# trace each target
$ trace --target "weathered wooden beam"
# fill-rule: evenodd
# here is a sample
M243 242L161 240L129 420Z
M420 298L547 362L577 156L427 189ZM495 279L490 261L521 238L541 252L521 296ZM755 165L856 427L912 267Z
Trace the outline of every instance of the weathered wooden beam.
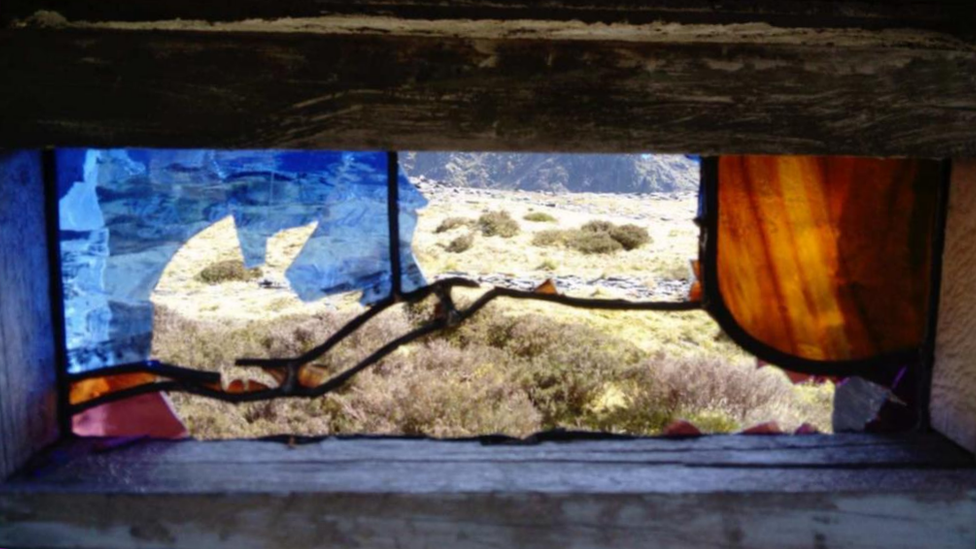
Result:
M20 467L36 452L54 441L58 437L56 375L54 341L52 330L45 215L44 189L40 154L35 151L0 151L0 482Z
M901 28L775 27L755 14L753 24L597 23L580 20L469 19L333 15L320 17L234 21L69 21L42 17L59 28L11 28L0 31L0 145L111 146L544 151L837 154L940 157L976 154L976 42L953 32Z
M145 443L122 447L82 441L63 446L37 468L0 487L0 546L110 549L136 546L177 548L422 547L523 547L527 548L688 546L717 547L965 547L976 539L976 476L972 457L937 437L894 438L844 435L804 437L718 437L681 441L659 439L487 446L472 442L441 442L410 440L332 440L296 448L269 442Z
M954 162L952 175L943 264L942 288L930 411L932 424L935 428L961 445L976 453L976 340L973 336L976 331L976 228L976 159L961 159Z
M613 23L644 24L658 21L687 24L728 24L760 22L782 27L885 29L900 28L935 30L972 35L976 15L969 0L729 0L719 2L712 0L314 0L239 0L232 3L201 2L192 0L132 0L125 2L102 0L79 2L71 0L7 0L2 8L4 21L28 19L39 11L53 11L72 21L129 21L202 20L211 22L327 16L331 15L386 16L409 19L462 19L580 21L591 23Z

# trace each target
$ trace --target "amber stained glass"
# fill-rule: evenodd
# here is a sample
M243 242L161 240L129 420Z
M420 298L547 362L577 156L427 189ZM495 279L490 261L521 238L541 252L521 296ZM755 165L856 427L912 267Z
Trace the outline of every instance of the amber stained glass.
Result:
M748 334L769 347L800 358L828 361L861 360L920 347L924 340L931 282L931 247L941 172L940 162L927 160L815 157L721 156L718 166L717 275L719 293L733 319Z

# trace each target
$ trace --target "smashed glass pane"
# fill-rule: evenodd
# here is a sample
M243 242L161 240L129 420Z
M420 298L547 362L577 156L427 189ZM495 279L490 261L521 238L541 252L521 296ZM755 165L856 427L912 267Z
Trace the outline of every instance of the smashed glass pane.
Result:
M302 300L310 301L340 292L361 291L363 304L370 304L389 294L391 285L386 153L263 151L65 149L57 152L57 174L60 196L60 222L69 370L75 372L148 359L152 338L153 306L149 298L169 261L190 238L228 215L232 216L247 269L264 264L268 240L280 231L316 223L315 231L285 274L289 285ZM409 249L417 209L426 202L401 174L399 182L403 278L403 290L410 291L426 284Z
M690 262L698 257L699 230L695 223L700 175L700 159L683 155L621 154L542 154L410 152L403 154L403 169L430 203L421 211L413 250L430 279L468 278L488 287L494 286L522 292L541 292L601 301L624 300L631 302L688 302L694 280Z

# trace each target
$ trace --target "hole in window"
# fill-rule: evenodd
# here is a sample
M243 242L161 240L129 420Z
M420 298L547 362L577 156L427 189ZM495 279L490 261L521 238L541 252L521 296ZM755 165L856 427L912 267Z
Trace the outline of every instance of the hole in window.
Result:
M720 161L679 155L605 155L252 151L71 149L56 151L70 398L77 433L230 438L280 435L393 434L463 437L499 434L520 437L555 429L646 435L753 430L758 432L856 430L872 424L901 429L915 420L918 372L923 366L934 218L940 166L934 162L724 158ZM765 335L747 304L768 303L783 315L775 322L797 335L798 313L809 316L834 346L807 337L799 351ZM886 262L905 290L891 302L916 329L897 332L872 320L877 263ZM863 339L882 343L864 356L870 364L851 363L835 344L854 322L878 328ZM863 214L843 208L852 181L873 181L881 205ZM887 242L866 237L881 226L892 228ZM823 283L797 282L790 268ZM863 238L838 252L853 234ZM885 354L893 337L899 354ZM805 299L781 298L786 289Z

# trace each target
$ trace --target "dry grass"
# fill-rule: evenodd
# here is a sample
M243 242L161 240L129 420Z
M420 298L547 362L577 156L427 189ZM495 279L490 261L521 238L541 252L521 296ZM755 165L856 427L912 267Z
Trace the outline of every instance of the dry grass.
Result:
M195 436L202 438L238 438L290 433L310 435L368 433L462 437L496 432L518 436L557 427L655 435L672 420L685 417L714 432L732 431L754 422L775 420L788 429L807 421L829 430L831 391L823 387L794 386L775 369L758 370L748 362L690 354L681 357L650 353L630 342L583 323L560 323L538 313L514 314L510 306L496 303L454 331L400 349L338 393L317 399L230 405L184 395L173 396L177 409ZM225 379L255 375L231 366L236 357L294 356L324 339L350 317L339 313L277 319L273 322L207 323L192 322L160 309L154 346L157 357L223 371ZM370 352L424 320L428 308L415 306L385 312L318 365L334 373L350 366Z
M474 234L469 232L453 239L446 247L446 251L450 253L462 253L470 249L474 242Z
M435 196L420 214L414 238L414 251L418 262L429 277L450 271L459 271L476 275L501 273L515 277L537 277L576 275L587 279L605 276L626 276L641 280L651 287L666 275L667 266L680 264L686 272L688 261L698 255L697 228L693 222L697 208L697 200L655 200L642 196L583 194L555 196L524 192L510 197L483 195L462 195L440 200ZM588 255L564 245L546 245L537 239L548 233L560 240L565 231L574 231L590 221L606 221L617 226L632 225L648 232L649 241L638 248L605 255ZM509 238L489 237L477 239L464 254L450 254L445 248L458 235L448 231L436 232L447 219L474 220L486 212L507 211L513 219L522 219L529 214L546 214L556 220L543 223L522 223L520 232ZM557 267L551 270L537 268L545 262ZM449 227L461 221L451 221Z
M194 435L201 438L253 437L284 433L314 435L343 433L424 434L445 437L500 433L520 436L555 426L653 435L674 418L686 418L713 432L728 432L756 422L774 420L789 429L805 421L829 431L833 392L831 386L794 386L775 368L756 369L754 360L731 343L705 313L667 313L588 311L541 303L499 301L456 330L402 348L337 393L318 399L291 399L237 406L184 395L174 395L175 406ZM568 196L517 202L484 195L449 201L434 200L421 212L413 250L428 277L453 269L475 274L501 273L544 278L556 273L585 276L628 275L654 283L659 278L688 277L687 259L697 254L694 202L652 201L637 197ZM157 288L154 356L168 361L222 372L225 378L248 377L270 382L266 375L232 367L235 358L294 356L321 342L362 309L354 292L305 305L287 288L260 288L254 281L232 280L211 286L194 278L206 264L240 258L231 220L222 221L199 235L178 252ZM430 317L430 303L395 308L379 316L322 360L319 365L334 374ZM541 247L530 244L549 227L560 234L603 220L617 227L629 224L648 233L645 245L603 256L587 255L566 246ZM452 242L467 235L454 231L477 226L475 220L503 210L511 220L542 210L554 219L503 238L496 236L472 238L461 254L449 249ZM271 240L264 276L278 281L315 226L283 232ZM458 290L456 297L461 304L476 299L479 290ZM671 223L635 220L646 214L680 219Z
M262 272L260 268L246 269L242 260L232 259L216 262L204 268L197 274L196 279L201 282L212 285L220 284L233 281L249 281L262 277Z

